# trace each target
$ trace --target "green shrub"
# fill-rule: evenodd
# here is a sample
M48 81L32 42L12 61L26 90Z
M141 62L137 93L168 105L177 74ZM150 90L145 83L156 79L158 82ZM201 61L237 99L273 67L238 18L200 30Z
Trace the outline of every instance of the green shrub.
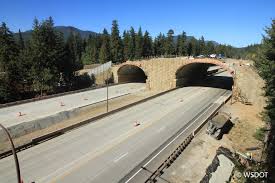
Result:
M260 141L264 141L265 134L266 128L264 127L260 128L259 127L253 135L254 138Z

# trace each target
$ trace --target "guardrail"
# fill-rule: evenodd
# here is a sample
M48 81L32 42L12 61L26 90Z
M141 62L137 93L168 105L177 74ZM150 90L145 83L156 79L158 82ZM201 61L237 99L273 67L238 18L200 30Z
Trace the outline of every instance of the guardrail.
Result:
M157 169L156 171L152 173L150 177L145 181L147 183L156 182L156 178L163 174L163 171L164 169L169 167L177 158L184 150L188 145L194 137L191 133L173 152L168 157ZM141 168L147 170L146 167L143 167Z

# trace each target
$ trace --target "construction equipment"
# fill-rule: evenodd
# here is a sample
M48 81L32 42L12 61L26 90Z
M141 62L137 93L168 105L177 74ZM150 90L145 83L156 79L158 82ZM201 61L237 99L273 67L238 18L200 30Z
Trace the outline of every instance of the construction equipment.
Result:
M206 130L206 133L210 135L216 139L218 140L221 139L223 134L228 131L229 123L231 123L230 120L230 115L224 112L220 112L216 115L209 121L208 126Z

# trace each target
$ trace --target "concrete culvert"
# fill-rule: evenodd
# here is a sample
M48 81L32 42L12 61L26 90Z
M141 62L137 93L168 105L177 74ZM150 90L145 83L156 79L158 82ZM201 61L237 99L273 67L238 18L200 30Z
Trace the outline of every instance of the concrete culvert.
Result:
M118 71L118 83L124 83L137 82L146 83L146 81L147 77L145 73L142 69L137 66L131 65L123 65Z

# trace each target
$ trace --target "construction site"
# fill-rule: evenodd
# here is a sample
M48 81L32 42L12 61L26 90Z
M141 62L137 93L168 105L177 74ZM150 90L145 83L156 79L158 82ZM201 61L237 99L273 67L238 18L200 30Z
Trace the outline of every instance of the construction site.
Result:
M9 104L1 108L1 113L10 122L6 124L10 132L16 147L24 153L38 147L53 138L57 139L70 134L86 125L103 125L108 118L112 120L114 124L110 123L109 127L121 123L115 116L122 112L131 114L130 110L142 110L143 107L134 109L140 105L145 105L152 110L147 118L144 110L143 117L139 118L132 115L128 117L126 127L133 125L136 128L148 128L152 120L146 121L150 115L161 116L163 120L170 115L169 111L190 110L186 106L197 103L196 98L202 95L216 94L207 98L213 101L205 107L196 106L194 111L203 109L195 118L194 125L204 117L206 117L199 126L190 125L184 130L194 129L191 136L182 132L172 141L167 138L168 148L160 150L158 154L164 150L166 152L158 156L158 160L148 167L142 166L143 170L137 170L138 174L134 173L135 169L127 174L121 181L125 182L129 181L136 182L150 181L165 182L221 182L225 181L234 182L241 182L242 172L238 167L242 166L246 171L253 167L255 163L265 161L266 155L264 153L267 137L261 134L261 130L268 128L262 120L261 113L265 106L265 99L263 93L264 81L260 78L255 70L252 61L227 59L222 61L213 59L200 59L190 60L186 58L173 58L169 59L155 59L142 61L126 62L120 65L99 65L81 70L78 74L90 74L95 78L95 84L102 87L52 98L19 104ZM213 126L208 125L214 116L222 113L226 114L231 125L225 132L221 132L222 125L217 130L219 138L213 137L209 130L214 130ZM0 148L1 158L7 157L3 163L11 160L11 153L8 140L1 130L1 144ZM162 126L156 132L161 134L163 130L169 133L168 127ZM32 107L45 105L44 113L41 107L37 111ZM216 101L216 95L222 91L222 95ZM128 156L128 152L120 157ZM92 99L91 96L98 96ZM183 105L180 109L178 105ZM166 163L160 165L162 161ZM134 131L130 133L139 133Z

